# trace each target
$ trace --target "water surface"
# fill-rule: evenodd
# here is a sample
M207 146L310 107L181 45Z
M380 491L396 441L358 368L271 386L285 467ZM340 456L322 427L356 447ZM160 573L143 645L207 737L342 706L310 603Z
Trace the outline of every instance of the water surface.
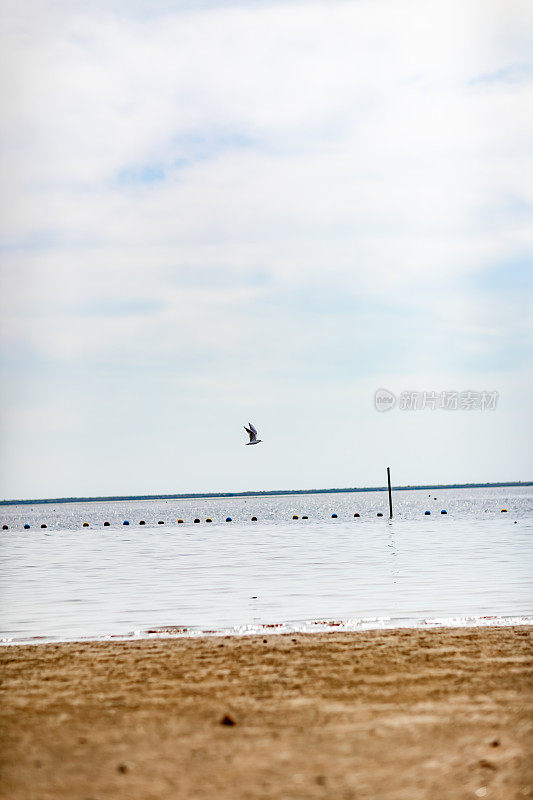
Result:
M327 624L348 629L439 624L489 624L533 619L532 566L533 494L531 487L406 491L394 493L395 517L389 521L386 495L382 492L184 500L75 503L2 507L0 515L10 530L2 532L0 551L1 588L0 635L4 642L16 642L41 637L52 640L134 635L197 634L208 631L255 632L271 625L273 630L319 630Z

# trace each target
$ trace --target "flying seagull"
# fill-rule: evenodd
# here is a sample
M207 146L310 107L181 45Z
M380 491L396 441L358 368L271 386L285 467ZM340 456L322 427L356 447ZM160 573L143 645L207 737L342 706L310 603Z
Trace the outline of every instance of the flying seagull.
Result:
M263 441L257 438L257 431L250 421L249 427L243 426L249 435L250 441L245 444L247 445L254 445Z

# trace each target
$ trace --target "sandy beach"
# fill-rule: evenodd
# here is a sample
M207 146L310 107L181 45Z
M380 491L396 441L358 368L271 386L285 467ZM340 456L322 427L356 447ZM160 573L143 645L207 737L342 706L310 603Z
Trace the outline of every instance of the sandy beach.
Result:
M319 798L404 800L488 797L497 799L533 797L532 627L378 631L353 633L47 644L5 647L0 650L2 682L1 715L1 796L13 800L74 800L194 798Z

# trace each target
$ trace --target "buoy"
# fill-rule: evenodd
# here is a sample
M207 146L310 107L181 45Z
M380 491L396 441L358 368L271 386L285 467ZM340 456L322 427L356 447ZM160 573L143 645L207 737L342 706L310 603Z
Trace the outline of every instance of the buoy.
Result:
M4 524L2 527L3 530L8 530L8 526Z
M383 513L379 512L377 514L378 517L383 517Z
M257 521L257 517L255 516L254 515L251 519L251 521Z
M427 509L424 513L426 514L424 515L429 515L432 513L428 510Z
M47 525L43 523L42 525L41 523L41 529L43 529L47 528Z
M447 510L443 509L442 511L441 509L441 514L444 515L448 514L447 513Z
M302 520L307 519L308 519L308 516L307 515L303 515L302 518Z
M337 518L338 515L335 513L334 512L331 516L333 517L331 518Z
M183 524L183 519L178 519L178 524Z
M146 524L144 520L141 520L139 523L139 525L144 525Z
M502 508L504 509L501 509L501 513L507 513L507 509L506 508Z
M206 518L206 523L211 523L212 521L212 519L210 518Z
M123 525L128 525L130 524L129 521L125 520L123 523Z
M226 520L226 522L231 522L232 520L232 518L231 517L227 517Z
M194 521L194 523L199 523L200 521L200 519L199 518L195 518Z
M292 519L295 520L297 520L298 519L298 515L293 515Z
M106 520L103 524L104 527L106 527L110 526L110 523L107 521Z
M88 522L84 522L83 525L83 527L89 527L89 523Z
M30 525L28 524L24 524L24 529L30 529Z
M360 517L360 514L356 512L355 514L354 512L354 517L358 517L356 518Z
M164 525L165 524L164 521L158 521L159 526L160 525Z

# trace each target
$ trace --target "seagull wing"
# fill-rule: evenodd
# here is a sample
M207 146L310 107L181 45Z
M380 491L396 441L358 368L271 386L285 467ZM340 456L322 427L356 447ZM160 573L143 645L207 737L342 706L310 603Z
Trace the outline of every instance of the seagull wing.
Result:
M256 439L256 433L249 428L248 429L245 425L244 427L245 429L249 435L250 441L251 442L255 441Z
M249 428L252 432L254 434L257 436L257 431L252 423L250 421L249 426Z

